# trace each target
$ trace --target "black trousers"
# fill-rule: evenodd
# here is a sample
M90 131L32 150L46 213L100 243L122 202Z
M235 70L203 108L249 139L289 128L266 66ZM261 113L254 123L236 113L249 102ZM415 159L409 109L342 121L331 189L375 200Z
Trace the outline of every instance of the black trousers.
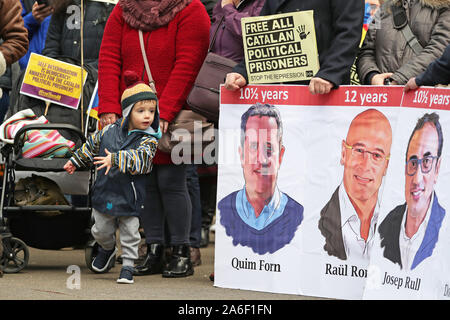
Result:
M144 231L147 244L156 243L166 244L165 225L167 221L169 246L180 245L184 244L189 245L189 238L191 223L191 215L192 207L186 183L186 165L171 165L154 165L151 173L145 205L146 208L141 217L141 221Z

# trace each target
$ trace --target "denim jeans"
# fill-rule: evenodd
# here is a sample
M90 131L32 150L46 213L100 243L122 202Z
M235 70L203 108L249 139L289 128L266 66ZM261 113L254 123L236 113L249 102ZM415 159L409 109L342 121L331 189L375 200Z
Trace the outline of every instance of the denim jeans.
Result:
M199 248L201 239L202 217L202 213L200 191L200 185L197 171L197 167L194 163L186 166L186 176L187 186L192 206L191 228L190 231L190 244L192 247Z

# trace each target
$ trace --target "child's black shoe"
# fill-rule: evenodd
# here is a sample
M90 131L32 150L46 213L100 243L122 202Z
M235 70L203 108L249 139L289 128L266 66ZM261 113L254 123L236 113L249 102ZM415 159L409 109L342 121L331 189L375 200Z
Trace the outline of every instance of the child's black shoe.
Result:
M101 273L109 271L111 262L114 261L115 255L117 251L117 247L111 250L105 250L99 246L98 253L96 257L94 259L92 263L92 269L96 272Z
M117 279L117 283L121 283L130 284L134 283L133 277L134 269L134 268L129 266L126 266L122 267L119 278Z

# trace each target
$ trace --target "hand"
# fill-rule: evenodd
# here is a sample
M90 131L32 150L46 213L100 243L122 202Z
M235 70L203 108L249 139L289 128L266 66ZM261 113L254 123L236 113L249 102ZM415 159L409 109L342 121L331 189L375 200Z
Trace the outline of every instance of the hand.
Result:
M241 74L233 72L234 73L228 73L226 77L225 84L225 88L231 91L235 91L243 87L247 84L245 79Z
M40 23L48 16L53 13L53 7L49 5L41 4L37 4L39 3L35 2L32 7L32 14L35 20L39 23Z
M117 114L113 113L102 113L100 116L100 123L102 128L108 125L116 122L118 118Z
M330 92L334 85L330 81L317 77L313 77L310 82L309 86L309 90L311 94L327 94Z
M414 90L418 88L418 86L416 82L416 78L415 77L410 79L409 80L404 87L403 91L406 92L408 92L410 90Z
M161 131L163 134L167 132L169 124L170 123L166 120L162 119L160 119L160 127Z
M225 5L231 4L234 4L233 0L221 0L221 5L222 9Z
M371 85L384 85L384 80L391 77L394 74L392 73L383 73L381 74L377 74L374 76L373 76L371 81Z
M75 172L76 168L76 167L70 160L68 161L67 161L63 168L64 168L64 169L67 173L72 174Z
M99 170L106 167L105 175L107 175L109 171L112 166L111 154L105 147L105 153L108 154L104 157L98 156L93 159L97 161L93 161L95 165L99 164L100 166L96 169Z

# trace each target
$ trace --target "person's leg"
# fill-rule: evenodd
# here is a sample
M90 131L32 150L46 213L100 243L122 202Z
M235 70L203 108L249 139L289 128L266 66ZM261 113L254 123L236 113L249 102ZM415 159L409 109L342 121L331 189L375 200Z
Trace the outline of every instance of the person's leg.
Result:
M143 228L147 245L148 244L157 243L164 244L165 240L164 233L164 225L165 221L163 204L161 198L160 189L158 183L158 178L161 167L161 165L154 165L149 177L149 183L147 189L145 203L145 211L141 215L141 225Z
M186 178L186 165L164 165L159 168L158 184L170 234L170 243L172 247L172 256L169 263L163 272L163 277L185 277L193 274L193 267L190 259L189 244L189 238L191 219L191 215L192 207L187 189Z
M99 247L97 255L94 259L91 266L94 271L99 272L104 272L108 270L108 267L113 260L115 256L117 250L115 245L116 243L115 233L116 229L116 218L110 215L104 214L92 208L92 212L95 222L91 229L92 235L96 241L99 245Z
M134 262L138 257L138 249L139 243L141 239L139 231L139 221L138 217L130 216L124 216L119 218L120 241L122 252L122 265L134 267Z
M191 202L192 210L191 222L190 237L190 247L191 259L193 266L197 266L201 264L201 256L200 249L202 221L202 212L200 194L200 187L198 175L197 170L197 166L194 164L188 164L186 170L187 182L187 186Z
M158 181L158 185L162 202L167 221L170 234L170 243L172 246L181 245L189 245L189 237L191 224L192 208L186 182L186 165L163 165L159 167Z
M143 229L147 246L147 254L142 264L136 266L135 275L146 275L162 273L165 262L164 255L164 244L165 240L164 233L165 223L164 210L162 205L160 193L158 185L158 174L160 169L160 165L154 165L152 171L149 176L150 181L148 187L147 196L145 202L146 210L141 215L141 225Z
M134 283L133 277L134 269L134 262L138 257L138 247L141 239L139 231L139 221L138 217L128 216L126 218L125 216L118 218L119 222L120 240L122 252L122 268L117 283Z
M208 246L209 242L209 238L210 228L215 214L216 206L217 175L215 175L203 177L200 181L201 194L202 198L202 221L201 236L200 247L203 248Z
M93 217L95 222L91 229L91 233L96 241L104 250L109 251L115 248L116 240L115 236L116 226L116 217L102 213L92 208Z

